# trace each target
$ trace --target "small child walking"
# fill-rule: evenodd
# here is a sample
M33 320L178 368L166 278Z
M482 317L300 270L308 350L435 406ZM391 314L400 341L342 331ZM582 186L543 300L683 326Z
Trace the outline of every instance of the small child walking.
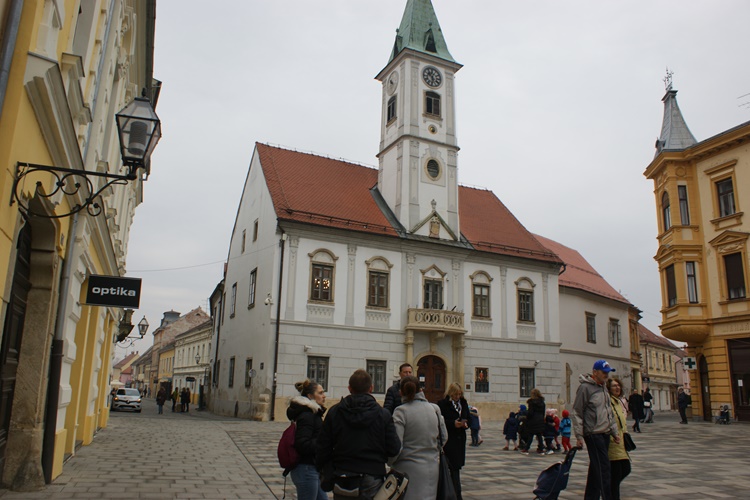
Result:
M569 410L563 410L563 418L560 423L560 434L562 437L562 446L566 454L572 449L570 441L572 430L572 422L570 418Z
M509 450L511 441L513 442L513 450L516 451L518 450L517 438L519 423L518 418L514 412L510 412L509 416L506 420L504 426L503 431L506 441L506 445L502 450Z
M483 441L481 438L479 431L481 430L481 418L479 414L478 409L474 406L469 406L469 420L468 424L471 431L472 440L471 445L474 446L479 446Z
M545 416L545 422L543 434L547 451L546 452L547 456L548 455L554 454L554 447L553 443L557 433L555 429L554 418L550 413Z

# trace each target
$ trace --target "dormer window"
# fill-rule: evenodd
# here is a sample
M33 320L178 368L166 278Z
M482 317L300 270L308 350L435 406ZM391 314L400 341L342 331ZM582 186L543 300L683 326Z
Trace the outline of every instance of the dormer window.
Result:
M438 53L437 52L434 35L433 36L432 30L431 30L427 32L425 48L426 51L434 53Z
M441 95L435 92L429 91L425 93L425 113L432 116L441 117Z

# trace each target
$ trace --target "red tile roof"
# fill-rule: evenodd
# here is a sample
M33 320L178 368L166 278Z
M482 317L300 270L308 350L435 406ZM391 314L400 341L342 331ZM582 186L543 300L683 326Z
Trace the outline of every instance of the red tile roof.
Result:
M293 221L399 238L399 228L393 226L376 202L370 190L378 184L378 170L343 161L256 143L256 148L278 219L282 221ZM477 250L556 263L562 262L555 254L542 246L522 225L492 192L459 186L459 208L462 234Z
M566 266L565 270L558 278L559 285L578 289L592 293L630 305L630 302L613 288L584 258L578 251L563 245L555 241L539 235L534 236L547 248L556 254L562 259Z
M638 328L639 338L641 343L653 344L668 348L670 349L677 350L677 346L663 336L657 335L639 323Z
M138 356L138 352L131 352L131 354L125 355L127 356L120 361L115 364L113 368L121 368L126 365L132 360Z

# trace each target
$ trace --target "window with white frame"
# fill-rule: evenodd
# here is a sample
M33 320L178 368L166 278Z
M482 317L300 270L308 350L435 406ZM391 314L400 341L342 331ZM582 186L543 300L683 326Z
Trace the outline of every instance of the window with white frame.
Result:
M687 186L679 185L678 188L678 192L680 215L682 225L689 225L690 223L689 207L688 200Z
M236 310L237 288L237 282L232 285L231 295L230 312L230 317L234 317L235 315Z
M596 343L596 314L586 312L586 322L587 342L592 343Z
M328 372L329 364L329 357L309 356L307 360L307 378L312 381L322 386L325 390L327 387Z
M519 396L522 398L527 398L531 396L531 391L535 386L535 368L520 368L519 379L520 383L519 390Z
M321 249L310 254L311 266L310 300L320 302L334 302L334 283L335 261L338 259L328 250Z
M250 272L249 281L249 289L248 304L248 308L254 307L255 303L256 293L257 271L257 267Z
M229 363L228 384L228 388L232 388L234 383L235 361L235 357L231 357Z
M392 266L388 260L382 257L375 257L366 261L368 273L367 307L385 309L389 307L390 270Z
M665 275L667 294L667 306L670 307L677 305L677 295L676 286L674 265L670 265L665 268Z
M664 231L666 231L671 228L670 202L668 193L665 191L662 196L662 219Z
M366 360L366 369L369 375L371 376L373 385L373 394L385 394L387 389L386 374L387 362L379 360Z
M716 182L716 184L719 206L719 216L722 217L733 215L736 211L733 183L732 177Z
M517 290L517 317L519 322L534 322L534 284L527 278L522 278L516 282Z
M472 313L473 317L483 319L490 319L490 286L491 278L485 271L478 271L469 277L472 283Z
M743 261L742 257L743 253L734 253L729 255L724 255L724 261L725 273L728 297L730 300L737 299L741 299L746 297L746 293Z
M696 273L696 266L695 262L690 261L685 263L687 285L688 299L690 303L698 303L698 293Z
M621 328L618 320L616 319L610 318L609 323L608 333L609 339L609 345L615 347L621 347Z

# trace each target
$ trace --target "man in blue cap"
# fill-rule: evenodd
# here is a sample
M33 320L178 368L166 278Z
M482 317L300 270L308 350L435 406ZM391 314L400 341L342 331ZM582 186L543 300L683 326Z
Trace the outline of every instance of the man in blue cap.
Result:
M606 382L610 373L615 371L606 360L598 360L594 363L592 374L580 375L580 385L577 391L573 409L573 428L577 441L576 445L579 450L586 444L590 460L584 500L612 499L610 462L608 456L608 449L611 437L617 444L621 441L610 400L610 396L606 388Z

